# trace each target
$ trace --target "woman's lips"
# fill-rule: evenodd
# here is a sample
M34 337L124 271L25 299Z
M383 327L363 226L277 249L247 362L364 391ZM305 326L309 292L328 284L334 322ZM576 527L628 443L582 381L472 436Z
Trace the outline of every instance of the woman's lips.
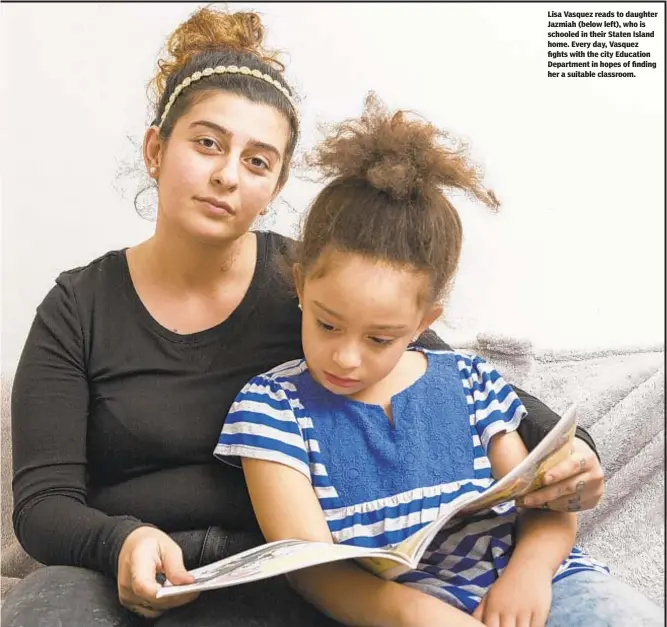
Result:
M197 198L207 209L211 213L218 216L233 216L235 212L228 203L211 198Z
M328 381L335 386L344 388L353 387L359 384L359 380L355 379L347 378L341 378L327 372L324 372L324 375L327 380Z

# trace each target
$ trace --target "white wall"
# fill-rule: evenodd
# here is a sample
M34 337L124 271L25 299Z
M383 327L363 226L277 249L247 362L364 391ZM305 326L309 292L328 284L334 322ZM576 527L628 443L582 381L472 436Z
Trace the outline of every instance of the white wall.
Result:
M453 341L468 339L480 331L518 333L545 347L595 347L662 342L664 311L664 128L663 5L659 3L609 3L609 8L660 11L650 47L660 66L633 79L546 79L546 4L232 4L233 9L248 5L263 12L270 46L289 51L289 76L303 99L304 149L316 139L315 124L358 114L366 91L373 88L392 107L409 107L471 140L475 157L485 165L488 181L504 204L496 217L482 207L460 202L466 237L460 275L449 305L446 336ZM2 4L3 75L2 252L2 369L14 368L36 307L60 271L86 262L110 249L134 244L151 234L152 224L134 214L132 182L117 177L122 165L139 157L127 136L140 141L148 118L145 87L168 32L196 8L191 4ZM294 178L283 195L293 206L304 208L318 186ZM295 223L293 216L278 205L274 228L289 233ZM585 4L569 6L584 11Z

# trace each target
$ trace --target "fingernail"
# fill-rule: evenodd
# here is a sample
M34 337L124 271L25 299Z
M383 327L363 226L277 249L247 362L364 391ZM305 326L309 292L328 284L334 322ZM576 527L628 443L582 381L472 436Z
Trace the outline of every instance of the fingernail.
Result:
M532 506L534 502L532 498L528 497L523 500L523 505L528 506Z
M553 475L549 474L547 474L545 478L545 482L546 484L550 484L553 480Z

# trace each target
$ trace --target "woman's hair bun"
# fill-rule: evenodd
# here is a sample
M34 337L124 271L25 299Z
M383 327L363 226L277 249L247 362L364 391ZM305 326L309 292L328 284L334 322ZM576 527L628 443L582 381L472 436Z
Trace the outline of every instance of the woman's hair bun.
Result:
M180 70L194 57L199 54L227 49L250 53L280 72L284 71L284 66L278 59L279 52L269 51L263 48L264 30L260 16L253 12L240 12L232 13L208 7L199 9L187 20L178 26L168 39L166 46L168 58L158 60L159 70L153 81L156 94L159 99L170 76Z
M327 139L305 157L307 165L318 168L326 179L362 179L399 200L438 192L444 187L454 187L470 193L492 208L497 208L498 203L492 191L485 190L481 183L481 172L469 160L465 146L450 135L421 118L406 111L390 112L372 91L365 99L364 110L360 118L347 120L336 126Z

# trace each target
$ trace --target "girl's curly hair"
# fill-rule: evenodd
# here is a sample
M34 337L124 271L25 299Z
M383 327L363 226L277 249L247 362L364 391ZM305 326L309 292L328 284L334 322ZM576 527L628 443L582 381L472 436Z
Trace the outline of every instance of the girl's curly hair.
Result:
M430 279L430 300L437 300L444 295L457 269L462 241L462 229L458 213L445 194L446 188L454 188L469 194L492 209L497 211L499 203L493 192L484 188L480 171L469 159L465 146L451 135L426 121L405 111L390 113L374 93L367 96L361 118L344 121L306 157L307 165L317 168L329 182L313 203L304 222L303 241L299 260L306 272L313 269L325 248L354 253L427 273Z

